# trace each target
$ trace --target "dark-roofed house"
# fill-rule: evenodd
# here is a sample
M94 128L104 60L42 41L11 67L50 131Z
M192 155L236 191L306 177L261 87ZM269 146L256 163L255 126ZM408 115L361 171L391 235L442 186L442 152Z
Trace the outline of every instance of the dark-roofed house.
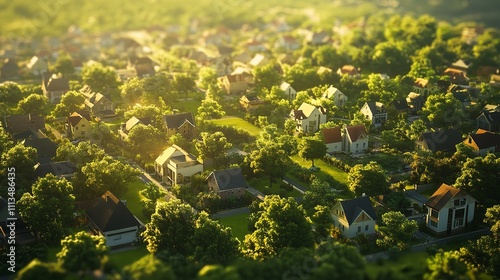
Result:
M351 153L355 154L367 152L368 148L368 143L369 139L367 131L364 125L355 125L353 126L346 126L343 131L343 146L342 150L347 153Z
M194 138L196 133L196 128L193 115L190 111L185 113L182 113L167 115L164 116L164 126L167 133L167 137L170 137L178 133L179 133L186 139L190 140Z
M57 148L57 144L48 138L36 138L32 139L26 139L22 142L24 146L28 147L32 147L36 149L37 151L38 158L38 162L42 164L49 163L51 162L53 157L55 157Z
M492 132L496 132L500 131L500 111L492 110L484 110L483 108L483 112L478 116L477 121L477 128L486 130Z
M266 103L266 101L262 99L257 96L253 95L243 95L240 99L240 104L245 110L250 111L255 109Z
M67 78L63 76L54 74L52 76L44 75L42 84L42 88L44 96L48 98L49 102L54 103L59 103L63 95L70 90L69 82Z
M129 119L126 123L122 123L118 131L119 135L122 140L126 140L128 138L128 134L131 130L133 128L140 124L144 125L148 125L151 124L151 118L147 117L148 118L138 118L134 116Z
M12 59L6 58L2 66L0 68L0 77L5 80L5 79L9 79L14 78L19 76L19 67L15 59Z
M208 190L217 193L222 199L226 199L232 197L240 197L244 195L248 186L247 182L243 176L241 168L232 168L228 169L213 171L207 178Z
M473 220L474 216L476 200L466 192L443 183L432 195L425 204L428 209L426 224L427 228L437 234L448 234L462 230Z
M62 161L64 162L59 162L40 164L35 165L35 174L36 178L43 178L48 174L52 174L60 178L68 178L72 177L77 170L77 167L72 162L68 161Z
M123 202L116 197L111 192L107 191L103 196L93 200L80 202L79 207L85 211L90 226L94 231L94 233L106 237L106 245L110 247L133 243L137 240L137 233L141 224L135 216L130 211Z
M342 128L340 127L336 127L334 128L326 128L321 131L323 139L324 142L327 148L327 153L337 153L342 151L342 132L341 134Z
M195 157L176 145L172 145L163 151L156 159L154 163L155 170L157 174L161 179L161 181L174 185L189 182L191 176L203 172L203 165Z
M417 112L422 110L423 106L425 101L421 94L413 92L410 92L407 96L406 100L408 105L409 106L412 113L417 113Z
M77 112L73 112L67 119L66 126L67 136L72 139L90 138L91 128L90 119L87 119L88 116L89 118L89 114L85 117L81 114Z
M387 121L387 111L385 107L382 103L378 102L371 101L369 102L365 102L365 103L360 110L360 111L365 117L367 119L371 120L374 127L379 127L384 123Z
M304 102L297 110L292 110L290 114L290 118L296 122L296 131L299 132L309 133L313 133L319 130L321 124L326 123L326 111L322 106L317 107L310 104Z
M401 99L395 100L390 103L388 107L388 113L392 116L405 116L409 114L411 109L408 104L406 98Z
M94 115L107 116L111 116L115 114L114 111L115 106L113 102L108 99L107 97L100 93L93 92L87 85L79 91L86 97L85 102L84 100L85 109L92 113Z
M9 133L14 137L19 134L24 133L27 131L31 132L36 135L37 130L45 130L45 122L43 117L33 114L25 114L23 115L10 115L4 116L2 125L5 129L5 131Z
M493 133L479 130L476 134L469 134L465 140L464 139L464 144L471 147L477 155L481 155L481 156L485 155L490 152L492 153L500 151L500 135Z
M462 135L460 131L455 129L448 129L432 132L426 132L422 134L416 142L417 150L428 150L434 153L439 151L444 152L452 152L456 151L456 145L462 141Z
M361 197L352 199L340 201L333 207L333 222L335 227L339 228L345 238L353 238L360 234L364 234L367 235L375 233L376 213L369 198L367 197Z

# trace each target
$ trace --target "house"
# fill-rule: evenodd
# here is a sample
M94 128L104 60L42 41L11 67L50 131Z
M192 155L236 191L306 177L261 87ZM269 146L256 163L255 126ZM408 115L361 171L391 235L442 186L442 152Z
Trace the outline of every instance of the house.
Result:
M280 89L285 93L285 97L286 95L290 101L294 100L296 96L297 92L296 91L290 84L286 82L282 82L281 86L280 84Z
M443 75L449 76L449 81L454 84L468 85L469 83L469 79L467 76L466 72L461 70L455 69L450 67L444 70Z
M3 121L2 126L6 132L10 133L14 138L19 138L15 136L28 131L33 133L31 134L36 134L38 130L45 130L45 124L44 117L39 116L34 114L25 114L23 115L8 115L3 117Z
M85 109L91 113L96 116L110 116L115 115L114 110L115 106L113 102L110 101L107 97L100 93L96 93L91 90L89 86L84 86L80 91L86 98L84 102Z
M255 54L252 59L248 62L248 65L251 67L263 66L264 65L268 62L268 58L265 58L267 57L259 53L257 54Z
M91 133L90 114L88 114L85 116L77 112L73 112L67 119L66 126L67 136L72 139L89 138Z
M499 75L497 71L497 74L493 74L491 75L489 84L494 87L500 87L500 73Z
M10 58L6 58L0 70L0 78L5 80L15 78L19 76L19 67L15 59Z
M367 197L360 197L352 199L339 201L333 208L332 215L334 226L340 229L343 236L347 238L353 238L360 234L370 235L375 233L376 213L369 198Z
M342 128L340 127L337 127L333 128L326 128L321 131L323 140L327 148L327 153L338 153L342 151L343 140L342 133Z
M477 128L479 129L483 129L492 132L496 132L500 131L500 106L486 105L484 109L483 107L482 113L478 116L477 121Z
M378 102L371 101L369 102L365 102L365 103L360 110L361 114L362 114L366 117L364 118L371 120L372 124L375 128L379 127L384 123L387 121L387 111L385 107L382 103Z
M52 158L56 156L57 144L48 138L35 138L33 139L26 139L22 141L23 145L27 147L31 147L36 149L37 150L38 162L42 164L46 163L50 163L52 160Z
M141 57L133 56L133 55L129 57L129 59L127 68L135 70L136 76L139 78L151 77L155 75L155 73L154 62L148 57Z
M324 92L322 97L325 98L332 99L337 107L341 108L342 107L345 105L348 99L348 98L346 95L336 88L332 86L331 86Z
M331 73L334 71L330 68L322 66L320 66L317 71L317 75L321 77Z
M136 241L138 232L141 225L140 221L134 216L123 202L110 192L108 191L98 198L88 201L79 202L78 205L85 212L88 223L94 234L106 237L106 246L113 247L121 245L130 244Z
M181 113L168 115L163 116L164 122L164 127L167 133L167 137L170 137L178 133L180 133L185 139L190 140L194 138L196 134L196 128L193 115L190 111L185 113Z
M29 73L30 73L35 76L40 76L48 72L48 66L47 62L43 59L37 56L33 56L30 60L26 66L27 66Z
M470 45L476 44L478 36L482 35L484 33L485 29L484 27L466 27L462 29L461 36L461 40Z
M417 150L425 150L430 151L434 153L439 151L444 152L452 152L456 151L456 145L462 142L462 135L460 131L455 129L447 129L431 132L426 132L422 134L416 142L416 146Z
M217 193L222 199L226 199L232 197L240 197L244 195L248 186L248 184L243 176L241 168L233 168L229 169L213 171L207 178L207 182L209 191Z
M219 83L222 88L223 89L229 94L234 94L246 92L246 90L250 87L253 82L253 75L247 73L235 74L231 73L233 74L223 76L223 77L218 78Z
M285 50L286 51L293 51L298 49L301 47L301 43L294 37L289 35L281 35L283 36L279 36L277 41L275 45L276 48L281 48Z
M360 153L364 153L368 151L368 147L369 137L366 129L364 125L355 125L353 126L347 126L344 128L342 136L343 144L342 150L347 153L357 154Z
M253 95L243 95L240 99L240 104L246 111L250 111L255 109L266 103L266 101L262 99L257 96Z
M475 154L478 155L483 156L490 152L492 153L500 151L500 135L486 131L480 129L476 134L469 134L465 140L464 139L464 144L470 147L474 150Z
M203 164L197 161L196 157L190 154L178 146L177 145L173 145L163 151L156 159L154 163L155 170L161 181L173 185L189 182L191 176L203 172Z
M297 110L291 110L290 116L296 123L296 131L299 132L309 133L313 133L319 130L320 125L326 123L326 111L323 107L319 106L317 107L310 104L304 102Z
M63 95L70 90L69 82L67 78L61 75L53 74L52 76L44 75L42 84L42 88L44 96L48 98L49 102L54 103L59 103Z
M404 99L398 99L391 102L388 107L388 113L395 116L405 116L409 114L411 110L411 109L407 102L406 98L402 98Z
M314 46L324 45L332 41L329 35L326 31L320 31L316 32L308 31L305 38L306 44Z
M347 75L351 77L356 78L360 76L360 69L355 67L351 65L345 65L343 66L337 70L337 74L341 76Z
M439 89L436 85L429 82L429 80L421 78L417 78L414 83L413 86L413 92L425 97L429 95L429 94L436 93L440 90Z
M406 100L408 105L410 108L410 112L414 114L415 114L420 111L421 111L424 105L425 101L421 94L416 93L414 92L410 92L407 96Z
M243 45L243 49L253 53L261 52L265 52L267 49L266 45L262 42L258 40L254 39L250 39Z
M42 164L39 163L35 165L35 178L44 178L47 174L51 174L57 177L62 178L69 178L73 177L74 173L78 170L75 164L69 161L65 161L61 162L54 162Z
M120 137L122 140L126 140L128 138L128 134L131 130L133 128L139 124L147 125L151 124L151 119L149 118L137 118L134 116L129 119L126 123L122 123L119 128L118 133Z
M428 213L426 219L426 225L428 229L437 234L449 234L457 231L461 231L473 221L475 209L476 200L466 192L443 183L432 195L425 204L428 210Z
M460 59L451 64L450 68L462 71L466 73L468 69L472 64L473 63L466 63L464 60Z

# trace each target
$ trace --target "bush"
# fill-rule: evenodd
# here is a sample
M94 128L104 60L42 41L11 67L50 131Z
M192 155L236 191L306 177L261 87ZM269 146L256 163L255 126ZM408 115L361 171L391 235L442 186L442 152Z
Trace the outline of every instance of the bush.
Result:
M324 160L331 165L338 168L343 171L349 173L351 168L352 167L342 161L334 157L325 157Z

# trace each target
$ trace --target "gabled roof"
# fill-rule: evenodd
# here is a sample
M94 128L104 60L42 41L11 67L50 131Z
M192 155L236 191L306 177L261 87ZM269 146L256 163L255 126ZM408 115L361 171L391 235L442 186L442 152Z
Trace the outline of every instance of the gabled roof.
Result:
M376 220L376 213L369 198L367 197L360 197L357 198L341 201L340 202L349 225L353 224L357 217L364 211L368 216L374 220Z
M218 186L220 191L234 189L242 187L248 187L248 184L243 176L241 168L232 168L228 169L213 171L209 176L209 178L213 176Z
M384 108L385 110L383 103L379 102L371 101L369 101L365 103L368 107L370 111L374 114L384 113Z
M470 134L469 137L471 137L474 142L475 142L479 149L483 149L498 146L500 146L500 135L489 132L485 132L485 133L474 134Z
M419 94L414 92L410 92L407 97L407 101L409 99L411 101L419 99L423 100L423 97Z
M286 82L282 82L281 86L280 84L280 89L283 91L285 91L292 86L290 84Z
M195 157L176 145L172 145L166 149L156 158L155 162L160 165L164 165L168 161L171 159L175 158L177 162L180 162L197 161ZM175 156L173 156L177 151L181 153L181 155Z
M409 110L410 108L405 98L401 99L395 100L391 103L393 105L396 110L400 111L405 110Z
M480 116L483 115L484 115L489 124L496 125L500 124L500 112L491 112L485 111L487 112L482 112Z
M426 142L427 146L432 152L441 151L455 151L457 147L455 147L458 143L462 142L462 135L460 131L455 129L448 129L432 132L426 132L422 134L422 138L424 142Z
M89 201L84 202L80 204L80 207L84 208L89 219L103 232L112 231L136 226L140 226L140 224L124 203L111 193L108 190L102 197Z
M165 115L164 118L165 123L167 128L178 128L183 125L186 121L195 128L195 124L193 116L194 115L190 112L185 112L187 113L182 113L169 115Z
M89 120L85 118L80 114L76 112L73 112L68 118L68 123L73 127L75 127L82 119L86 119L87 121Z
M69 82L67 78L63 76L57 76L55 73L47 82L46 86L46 90L49 91L69 91L70 89Z
M150 118L138 118L134 116L133 115L125 124L125 131L129 131L134 127L139 124L147 125L152 123Z
M463 190L458 189L443 183L433 194L427 201L425 205L429 207L439 211L440 210L451 200L456 197L461 197L469 194Z
M331 86L324 92L323 97L328 98L332 98L337 92L341 94L342 95L346 95L343 93L338 89L335 87Z
M37 150L38 158L40 163L46 163L50 162L53 157L55 157L57 148L57 144L48 138L36 138L34 139L27 139L23 141L23 145L27 147L32 147L36 149Z
M353 126L346 126L346 130L352 142L356 142L359 138L362 135L366 135L368 134L364 125L357 125Z
M337 71L339 72L343 75L344 74L355 75L359 74L359 70L352 65L344 65Z
M426 87L429 81L426 79L421 78L417 78L415 81L414 86L421 88L422 88Z
M326 144L342 142L341 129L341 127L337 127L333 128L326 128L322 130L323 137L325 145Z
M72 162L68 161L63 161L65 162L58 162L42 164L38 164L35 168L35 173L36 177L40 178L44 177L48 174L52 174L56 176L64 176L73 174L78 170L76 166Z
M7 132L14 133L22 132L28 130L36 130L45 128L44 118L40 116L33 114L26 114L22 115L9 115L4 117L4 121L3 125Z
M306 119L307 118L308 118L316 108L316 107L310 104L304 102L304 103L300 104L302 105L298 108L298 111L302 111L302 112Z

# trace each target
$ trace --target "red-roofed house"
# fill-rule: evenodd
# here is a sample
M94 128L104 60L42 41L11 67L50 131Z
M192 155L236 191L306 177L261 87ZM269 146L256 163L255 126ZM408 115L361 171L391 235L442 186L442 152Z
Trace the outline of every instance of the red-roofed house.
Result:
M342 151L342 142L341 127L336 127L334 128L327 128L322 130L322 132L323 140L327 148L327 153L337 153Z
M367 131L364 125L356 125L354 126L345 126L343 133L343 146L342 150L345 152L354 154L367 152L368 148L368 143L369 139Z
M476 200L466 192L443 183L428 200L425 204L428 210L426 221L427 228L437 234L449 234L453 232L462 230L473 220Z

